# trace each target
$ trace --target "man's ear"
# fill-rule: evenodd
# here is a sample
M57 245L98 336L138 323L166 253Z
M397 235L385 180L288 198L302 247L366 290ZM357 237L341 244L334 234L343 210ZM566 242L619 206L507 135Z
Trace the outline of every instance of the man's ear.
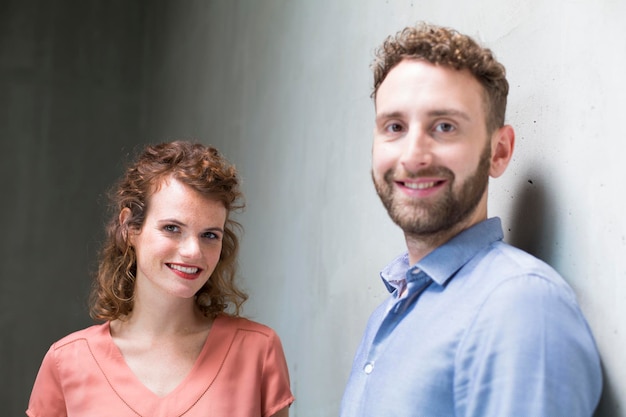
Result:
M132 245L132 238L129 234L128 220L132 214L130 208L126 207L121 210L121 211L118 217L120 228L121 226L123 236L128 243Z
M510 125L504 125L504 126L495 131L492 136L491 143L492 148L490 169L489 173L491 177L496 178L504 173L509 163L513 153L515 141L515 133L513 129Z

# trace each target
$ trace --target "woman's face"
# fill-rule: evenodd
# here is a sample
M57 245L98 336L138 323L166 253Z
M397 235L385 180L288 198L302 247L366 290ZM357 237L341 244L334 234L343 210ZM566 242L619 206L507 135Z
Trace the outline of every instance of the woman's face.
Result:
M227 215L227 211L222 202L205 196L177 180L171 177L164 180L156 192L149 198L146 216L141 230L137 233L130 232L130 241L135 251L137 259L137 271L135 293L136 300L151 294L182 299L192 298L196 293L209 279L219 260ZM123 222L125 214L122 212L119 220Z

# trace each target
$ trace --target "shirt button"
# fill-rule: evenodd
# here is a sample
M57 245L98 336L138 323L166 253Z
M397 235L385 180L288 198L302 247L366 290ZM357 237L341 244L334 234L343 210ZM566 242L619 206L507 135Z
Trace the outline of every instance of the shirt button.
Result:
M369 374L373 371L374 365L371 363L367 363L364 368L364 372L367 374Z
M420 273L421 272L419 268L416 268L412 270L411 273L412 275L416 275Z

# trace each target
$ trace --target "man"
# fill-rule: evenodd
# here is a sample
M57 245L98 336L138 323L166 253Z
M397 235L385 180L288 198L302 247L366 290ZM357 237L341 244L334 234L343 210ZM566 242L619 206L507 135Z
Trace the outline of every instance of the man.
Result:
M355 358L341 406L341 417L518 417L568 417L591 416L600 398L602 381L600 362L594 340L569 286L552 268L530 255L504 243L500 219L487 217L487 187L489 178L503 175L514 149L514 130L504 122L508 86L504 68L487 50L468 37L453 30L424 24L406 29L387 39L378 51L374 66L374 96L376 114L372 158L372 175L375 187L392 220L403 229L408 251L390 263L380 274L391 295L372 315Z

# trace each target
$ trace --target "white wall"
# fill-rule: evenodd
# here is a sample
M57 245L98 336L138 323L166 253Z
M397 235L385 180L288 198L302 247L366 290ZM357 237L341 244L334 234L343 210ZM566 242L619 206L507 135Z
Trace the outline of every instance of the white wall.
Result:
M503 217L508 240L544 258L561 272L575 289L597 339L608 380L598 416L626 416L626 331L620 320L626 312L626 236L623 152L626 148L623 119L626 108L626 25L626 3L622 0L548 0L418 1L381 0L197 1L159 3L152 17L154 46L149 69L152 80L145 99L149 106L144 118L152 140L195 137L218 146L240 167L249 208L241 218L245 226L241 263L245 286L251 295L246 314L275 328L283 339L297 399L292 408L292 417L335 416L354 352L370 311L386 296L377 271L404 248L402 234L387 218L369 178L372 113L370 64L374 48L388 35L419 20L455 27L491 47L508 70L511 89L508 120L517 130L517 150L505 177L492 182L490 214Z

